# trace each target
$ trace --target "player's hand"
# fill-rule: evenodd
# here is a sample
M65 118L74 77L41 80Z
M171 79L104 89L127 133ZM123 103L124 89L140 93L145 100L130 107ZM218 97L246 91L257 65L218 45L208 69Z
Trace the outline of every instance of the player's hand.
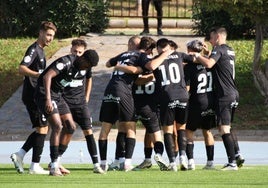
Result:
M53 113L52 112L54 108L52 103L51 100L47 99L45 105L45 110L47 114Z

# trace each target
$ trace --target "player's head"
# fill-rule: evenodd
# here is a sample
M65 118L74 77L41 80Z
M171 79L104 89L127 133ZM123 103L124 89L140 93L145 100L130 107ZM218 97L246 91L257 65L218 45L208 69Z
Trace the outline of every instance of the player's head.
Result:
M128 44L128 51L132 51L137 50L139 49L139 45L141 40L139 36L133 36L129 39Z
M212 45L212 46L224 44L226 43L227 36L227 32L225 28L223 27L214 27L210 30L210 34L209 41Z
M162 38L158 40L156 44L158 53L160 54L161 53L164 51L166 51L169 47L170 49L170 41L169 40L165 38Z
M72 39L71 53L77 56L81 56L83 54L87 47L87 42L86 44L85 40L81 39L74 39L73 41Z
M170 46L173 50L177 50L178 49L178 45L174 42L175 41L169 40L169 44Z
M153 50L156 46L156 42L153 38L149 37L142 37L140 42L139 49L144 51L146 54L151 55L153 54Z
M201 41L197 40L193 40L191 41L186 44L188 52L201 52L203 48L203 43Z
M39 36L37 41L40 46L43 47L47 46L53 41L55 34L57 30L56 26L51 22L47 21L43 21L40 26L39 31Z
M83 54L82 56L78 57L75 61L75 63L74 63L76 67L80 70L85 70L92 67L97 66L97 65L99 61L99 57L96 51L94 50L86 50Z

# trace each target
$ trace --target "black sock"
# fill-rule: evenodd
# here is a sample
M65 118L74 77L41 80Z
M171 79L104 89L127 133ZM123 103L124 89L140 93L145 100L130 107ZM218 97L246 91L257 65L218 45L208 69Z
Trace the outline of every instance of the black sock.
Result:
M134 151L136 141L135 138L126 138L125 153L126 151L125 156L126 159L131 159Z
M179 155L185 155L186 153L186 146L187 142L186 138L186 134L185 130L178 130L177 132L178 138L177 140L179 148Z
M154 148L148 147L144 147L144 152L145 158L151 158L152 153L153 149Z
M43 150L45 139L46 138L46 134L42 134L36 133L35 136L36 134L35 138L35 142L33 144L32 160L32 162L39 163L40 161Z
M194 157L194 153L193 155L194 151L193 153L194 149L194 144L187 144L186 150L186 154L188 159L193 159Z
M68 146L69 145L65 145L61 144L59 146L59 154L61 157L66 150L67 150Z
M164 142L166 150L170 163L175 162L174 144L173 134L169 133L164 133Z
M59 152L59 146L50 146L50 152L51 162L56 162L57 158L58 160Z
M209 161L213 161L214 159L214 145L209 145L207 146L206 146L207 160Z
M35 130L34 132L33 132L30 134L22 147L23 150L27 152L32 148L35 141L36 134L37 134Z
M232 137L232 138L234 142L234 144L235 154L239 154L240 152L240 150L237 137L235 132L232 128L230 132Z
M230 133L229 133L222 135L223 142L225 147L228 158L228 162L230 163L234 163L235 161L235 157L234 144Z
M107 148L108 140L98 140L99 145L100 159L102 160L106 160L107 158Z
M87 147L90 155L92 159L93 164L98 163L98 159L97 150L96 144L93 134L85 136L87 144Z
M162 142L158 141L154 143L154 150L156 154L157 154L157 153L162 155L164 150L164 146Z
M116 146L115 159L117 159L125 157L125 147L126 133L122 132L118 132L116 140Z

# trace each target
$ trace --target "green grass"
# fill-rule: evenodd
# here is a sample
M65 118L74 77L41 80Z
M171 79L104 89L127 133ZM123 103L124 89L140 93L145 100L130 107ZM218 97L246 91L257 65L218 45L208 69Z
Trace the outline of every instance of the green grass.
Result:
M66 188L81 187L99 187L97 188L107 187L111 188L118 187L147 187L145 188L152 187L156 188L159 187L163 188L170 187L181 187L185 188L190 187L206 188L225 187L247 187L251 188L258 187L268 187L268 181L267 177L268 171L268 166L246 166L237 171L223 171L217 170L209 171L201 170L202 166L197 166L196 171L182 171L174 172L160 171L157 166L153 166L153 168L145 170L128 172L116 171L109 172L105 175L95 174L92 171L92 165L80 164L64 165L71 170L71 174L64 177L53 177L46 175L17 174L15 170L11 164L6 165L0 165L0 187L10 188L21 187L19 188L46 187L62 187ZM220 169L219 165L216 169Z

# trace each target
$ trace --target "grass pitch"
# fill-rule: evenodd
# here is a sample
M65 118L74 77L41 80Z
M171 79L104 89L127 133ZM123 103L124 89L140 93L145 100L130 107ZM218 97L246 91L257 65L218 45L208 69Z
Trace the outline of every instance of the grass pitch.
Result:
M206 188L231 187L268 187L268 166L245 166L237 171L220 171L221 166L216 166L216 170L202 170L202 166L197 166L196 171L180 171L176 172L160 171L157 165L152 167L152 168L144 170L127 172L119 171L108 171L106 175L94 174L93 171L93 166L86 164L77 164L65 165L71 172L71 174L63 177L54 177L46 175L31 175L27 173L27 165L24 174L18 174L15 170L12 164L2 164L0 167L0 187L7 188L14 188L18 187L23 188L29 188L36 187L40 188L47 187L52 187L54 188L59 187L68 188L85 187L89 188L96 187L100 188L105 187L113 188L122 187L136 187L134 188L143 187L147 188L151 187L155 188L159 187L163 188L172 187L181 187L185 188L190 187Z

